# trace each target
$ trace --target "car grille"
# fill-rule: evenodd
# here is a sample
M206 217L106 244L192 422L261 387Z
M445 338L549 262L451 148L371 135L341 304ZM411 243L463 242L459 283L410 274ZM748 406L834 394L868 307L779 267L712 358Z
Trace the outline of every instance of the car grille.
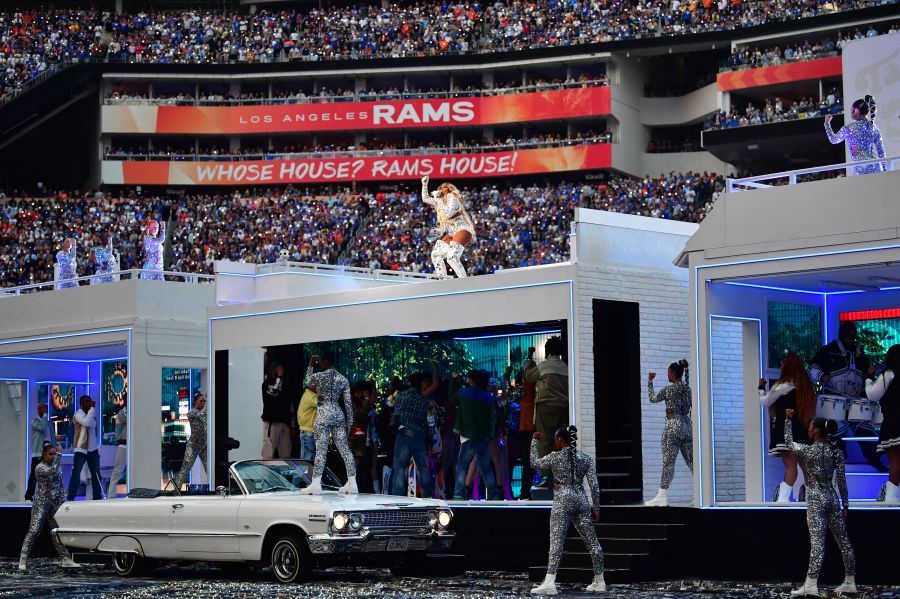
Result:
M362 512L364 519L363 525L371 529L392 528L419 528L428 526L428 515L430 510L424 509L401 509L397 510L377 510Z

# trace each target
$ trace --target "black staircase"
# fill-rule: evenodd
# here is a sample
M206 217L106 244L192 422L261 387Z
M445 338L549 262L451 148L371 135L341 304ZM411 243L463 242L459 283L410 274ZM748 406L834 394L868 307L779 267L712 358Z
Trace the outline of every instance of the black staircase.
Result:
M606 582L611 583L633 582L669 578L679 575L669 569L669 564L678 563L673 557L686 527L685 520L689 515L686 508L605 508L601 510L601 523L593 525L604 552L604 567ZM591 558L576 530L572 527L567 538L561 563L557 575L557 583L589 583L593 577ZM530 581L540 582L546 574L546 565L529 568Z
M597 440L597 473L601 494L601 503L605 505L633 505L640 504L642 500L642 487L640 463L640 458L635 459L633 455L634 440L630 438L631 425L621 424L608 432L611 438Z

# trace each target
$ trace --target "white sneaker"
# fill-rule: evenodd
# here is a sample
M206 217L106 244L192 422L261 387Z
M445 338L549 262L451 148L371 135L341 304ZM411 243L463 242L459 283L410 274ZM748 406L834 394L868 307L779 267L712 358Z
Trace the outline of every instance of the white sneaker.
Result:
M645 506L656 507L667 507L669 504L667 494L667 489L659 488L656 496L652 499L644 503Z
M300 491L301 494L310 495L318 495L324 493L321 484L321 476L319 477L313 477L310 485Z
M854 595L858 593L857 587L855 583L855 576L845 576L845 579L842 584L835 589L835 594L839 595L850 594Z
M817 585L817 579L806 578L805 583L795 590L791 591L790 595L793 597L819 596Z
M21 572L25 572L27 571L26 558L22 557L19 559L18 570Z
M559 594L555 582L556 574L547 574L543 582L530 590L530 594L535 595L546 595L550 596Z
M786 503L790 502L792 490L792 486L787 484L786 482L781 482L778 488L778 494L776 500L777 503Z
M889 481L887 481L884 486L885 493L884 494L884 503L898 503L898 495L900 495L900 486L894 484Z
M593 582L587 586L585 590L588 592L606 592L607 589L603 574L594 577Z
M62 557L59 563L62 568L72 569L73 568L81 568L81 565L77 563L70 557Z
M356 481L355 482L355 477L349 477L347 482L343 486L339 488L339 493L350 494L358 494L358 489Z

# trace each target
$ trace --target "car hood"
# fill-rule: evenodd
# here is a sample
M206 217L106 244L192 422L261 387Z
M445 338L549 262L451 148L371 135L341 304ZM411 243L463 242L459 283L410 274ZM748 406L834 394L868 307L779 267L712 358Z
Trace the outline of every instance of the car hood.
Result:
M249 502L277 502L281 504L291 504L299 507L305 505L316 505L335 510L373 510L407 508L447 508L447 504L439 500L375 494L344 494L336 492L328 492L318 495L304 495L298 492L283 492L252 494L243 498Z

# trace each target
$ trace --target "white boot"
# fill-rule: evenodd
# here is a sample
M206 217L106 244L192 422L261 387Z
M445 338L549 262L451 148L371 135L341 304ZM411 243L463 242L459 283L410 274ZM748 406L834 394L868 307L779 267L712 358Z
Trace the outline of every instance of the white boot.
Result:
M358 494L358 488L357 484L355 480L355 476L350 476L347 481L339 490L340 493L349 494Z
M467 273L460 259L464 250L464 246L456 241L451 241L446 256L446 260L458 278L467 278Z
M900 491L900 486L894 484L889 481L885 483L885 487L884 503L896 503L900 502L900 499L898 499L898 491Z
M72 569L73 568L81 568L81 565L75 562L69 555L65 557L61 558L59 563L62 568Z
M645 501L645 506L658 507L666 507L669 505L668 498L668 494L667 489L659 488L656 496L652 499L646 502Z
M819 596L817 585L817 579L807 577L804 584L790 593L791 597Z
M588 592L606 592L607 589L603 574L595 575L593 582L587 586L585 590Z
M835 594L839 595L846 594L858 594L857 587L855 583L855 576L846 575L843 583L835 589Z
M530 593L533 595L554 595L559 594L555 584L556 574L547 574L543 582L538 586L531 589Z
M431 254L432 263L434 267L434 272L438 275L440 279L447 279L447 272L445 262L449 248L448 244L442 240L437 240Z
M309 486L308 486L300 491L301 494L314 495L318 495L324 493L321 484L321 476L317 477L314 476Z
M18 570L21 572L25 572L27 571L26 558L21 556L19 562L18 566Z
M792 486L783 481L779 484L778 493L776 502L781 503L786 503L790 502L791 494L792 490Z

